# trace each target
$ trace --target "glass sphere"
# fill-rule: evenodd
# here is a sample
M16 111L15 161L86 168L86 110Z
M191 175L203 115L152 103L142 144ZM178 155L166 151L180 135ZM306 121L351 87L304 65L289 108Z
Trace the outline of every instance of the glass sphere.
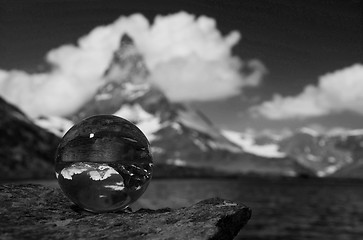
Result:
M59 185L66 196L77 205L86 210L93 212L102 212L120 210L125 208L139 198L145 191L152 177L153 166L149 143L143 132L132 123L122 118L111 115L97 115L85 119L72 127L63 137L57 149L55 161L55 170Z

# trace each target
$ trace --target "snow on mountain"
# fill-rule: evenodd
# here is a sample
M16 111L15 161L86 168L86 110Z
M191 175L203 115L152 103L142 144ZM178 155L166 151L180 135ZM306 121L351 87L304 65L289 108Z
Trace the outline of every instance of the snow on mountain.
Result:
M299 132L309 135L311 135L313 137L317 137L321 134L319 132L313 129L305 127L304 127L300 129Z
M316 131L307 128L303 128L291 136L279 142L279 145L281 150L307 168L315 172L316 176L323 177L328 176L350 164L354 161L353 151L349 150L348 144L345 144L345 139L340 136L331 136L324 134L320 134Z
M126 119L132 122L137 125L144 134L145 134L149 141L153 141L157 137L153 134L158 131L162 126L160 122L160 118L153 115L147 112L138 104L129 105L125 104L116 112L113 115L121 117Z
M186 161L182 160L178 158L174 159L168 159L166 163L171 165L180 166L185 166L187 165Z
M59 137L62 137L74 124L73 122L67 119L61 117L53 116L44 116L39 118L33 119L33 122L40 127L44 128L53 133Z
M279 146L275 144L271 144L257 145L253 137L249 135L227 130L222 130L223 134L231 141L238 145L246 152L257 155L258 156L272 158L280 158L287 157L285 153L279 151Z
M327 133L328 136L333 137L341 137L358 136L363 136L363 129L333 129Z
M219 129L212 124L207 117L200 112L185 104L170 102L167 98L164 93L151 84L149 77L149 72L142 56L129 36L125 35L121 38L120 44L120 48L115 52L114 57L103 77L105 80L105 85L100 87L94 97L79 110L74 116L70 116L71 119L80 119L97 114L113 114L124 118L136 124L145 134L153 145L160 148L155 141L155 139L173 135L180 136L172 140L167 144L176 146L179 144L174 144L175 141L189 141L202 152L206 152L211 149L220 150L225 150L238 153L241 152L241 148L230 141L221 134ZM171 149L168 151L181 151L178 149ZM174 133L168 133L168 131L177 131Z
M355 129L353 130L349 130L344 134L347 136L362 136L363 134L363 129Z
M336 165L332 165L327 167L323 170L321 170L317 172L317 176L320 177L325 177L330 175L334 173L338 170L339 170L340 167Z
M199 111L194 110L185 106L184 109L179 110L176 120L178 122L184 126L197 131L210 137L210 139L205 142L201 141L197 137L192 140L199 146L202 151L207 151L208 147L214 149L224 149L236 153L241 152L242 149L236 144L224 136L221 131L210 122L210 120Z

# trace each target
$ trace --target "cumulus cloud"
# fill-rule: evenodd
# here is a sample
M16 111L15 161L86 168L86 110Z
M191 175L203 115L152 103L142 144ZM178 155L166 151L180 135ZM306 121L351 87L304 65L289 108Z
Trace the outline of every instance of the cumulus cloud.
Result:
M10 102L18 106L31 117L35 117L42 115L64 116L74 111L93 95L98 86L100 86L100 81L95 79L85 79L79 78L69 75L68 76L57 72L53 73L39 74L30 74L20 71L12 71L8 72L2 71L0 78L0 95Z
M177 14L156 17L152 26L145 17L139 14L135 14L128 17L121 17L112 24L95 28L87 35L80 38L77 45L64 45L49 51L46 56L46 61L52 65L52 69L49 73L31 74L21 71L0 71L0 95L10 102L16 104L30 116L49 115L65 116L74 112L93 96L98 87L103 84L102 76L111 61L113 53L118 47L121 36L126 33L132 37L137 47L144 57L151 74L150 79L151 83L158 87L173 101L191 101L195 100L204 101L226 98L240 93L242 86L257 86L265 70L262 64L258 61L244 62L239 58L232 56L231 49L240 39L240 34L235 31L223 37L218 30L214 19L203 16L197 18L193 15L182 12ZM241 72L245 68L250 68L250 74L246 75Z
M64 45L49 51L46 56L46 60L52 65L52 69L49 73L31 74L19 70L7 71L0 70L0 95L10 102L18 106L27 114L32 117L43 115L65 116L74 112L90 99L96 91L98 87L103 84L102 76L112 58L113 52L118 48L121 34L127 32L131 35L138 36L137 34L146 32L149 27L147 20L142 15L133 15L129 17L122 17L112 24L95 28L90 34L79 39L77 46L73 45Z
M309 85L297 96L284 97L278 94L273 97L273 99L251 109L252 113L271 119L304 118L321 116L333 113L337 113L345 111L351 111L363 115L363 64L355 64L355 65L321 76L317 86Z

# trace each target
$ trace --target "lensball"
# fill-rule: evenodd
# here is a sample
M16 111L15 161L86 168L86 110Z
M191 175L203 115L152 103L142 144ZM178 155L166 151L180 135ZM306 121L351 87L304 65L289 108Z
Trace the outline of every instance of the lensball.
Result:
M115 211L124 209L134 202L144 193L150 182L152 177L153 169L152 157L150 149L150 145L146 137L139 128L132 123L122 118L111 115L97 115L85 119L73 126L63 137L57 149L55 160L55 171L60 187L66 196L73 202L85 210L98 213L102 212Z

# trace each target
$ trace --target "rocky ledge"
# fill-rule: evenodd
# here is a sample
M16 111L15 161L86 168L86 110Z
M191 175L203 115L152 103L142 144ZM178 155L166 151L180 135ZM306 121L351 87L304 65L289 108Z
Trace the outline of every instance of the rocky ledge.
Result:
M60 190L32 184L22 185L15 185L5 184L0 186L0 239L137 239L233 239L251 217L251 210L245 206L221 199L215 198L202 201L192 206L178 209L171 209L167 208L157 210L141 209L135 212L118 212L95 214L84 211L78 208L66 199Z

